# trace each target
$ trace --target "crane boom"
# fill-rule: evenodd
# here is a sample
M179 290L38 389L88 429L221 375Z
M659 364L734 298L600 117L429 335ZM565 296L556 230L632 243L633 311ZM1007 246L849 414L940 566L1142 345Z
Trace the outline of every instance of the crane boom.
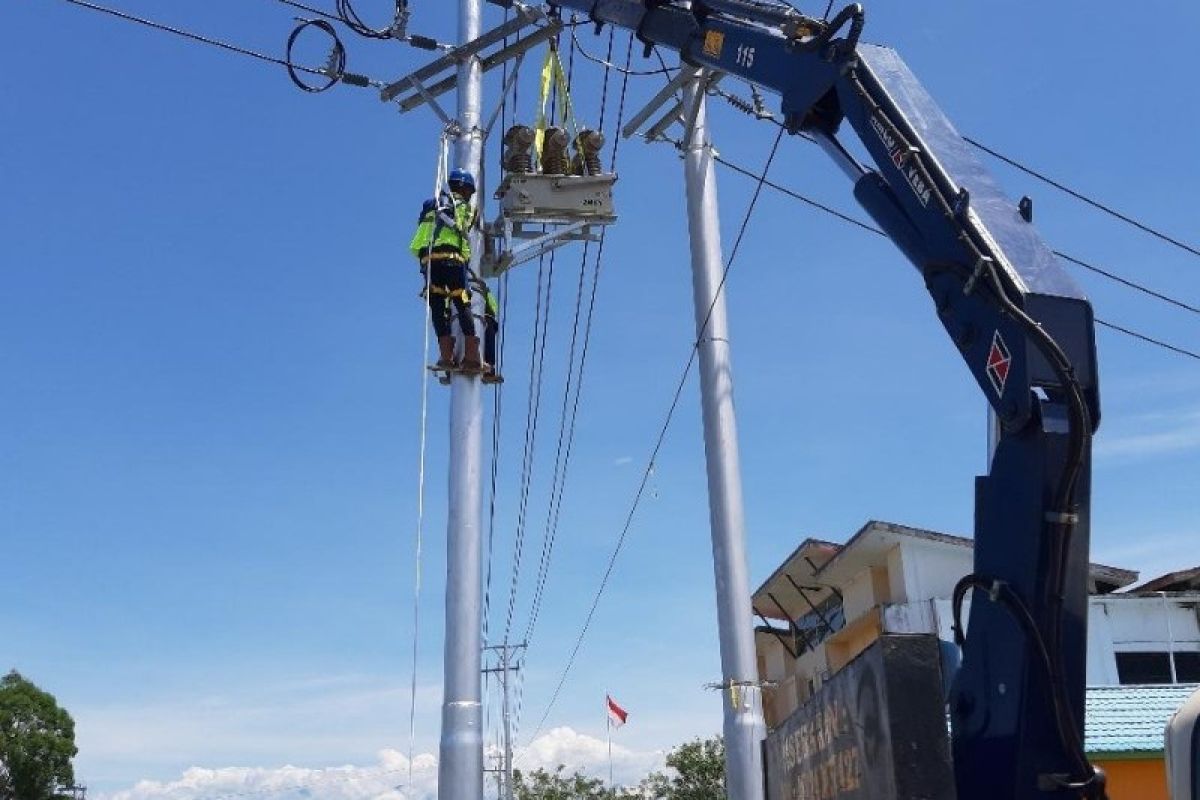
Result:
M749 0L549 0L550 7L585 13L598 27L609 24L633 31L649 52L655 45L677 51L684 62L737 77L780 96L786 129L815 137L853 179L855 198L921 273L939 318L997 416L1001 428L988 475L976 479L975 570L955 588L955 615L971 592L970 626L955 625L964 654L949 701L958 797L972 800L1103 797L1103 775L1088 764L1083 748L1083 733L1090 513L1090 443L1100 415L1092 306L1033 227L1031 204L1009 199L895 50L859 41L865 22L863 7L853 3L828 21L810 18L782 4ZM854 130L874 164L860 164L838 138L844 127ZM513 0L489 0L510 7Z

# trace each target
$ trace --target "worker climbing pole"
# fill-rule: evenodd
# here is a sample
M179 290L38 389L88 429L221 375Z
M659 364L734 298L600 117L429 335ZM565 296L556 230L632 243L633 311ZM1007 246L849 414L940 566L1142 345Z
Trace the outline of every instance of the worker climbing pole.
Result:
M424 203L416 232L409 248L420 263L425 282L424 291L430 311L432 325L438 341L439 357L433 368L447 374L457 371L467 374L480 374L490 369L480 358L480 339L476 334L467 277L472 252L470 240L473 230L478 227L478 210L472 206L472 198L476 192L476 182L471 173L460 168L449 172L448 191L439 191L439 196ZM457 315L464 343L462 359L457 358L454 338L451 331L451 305Z

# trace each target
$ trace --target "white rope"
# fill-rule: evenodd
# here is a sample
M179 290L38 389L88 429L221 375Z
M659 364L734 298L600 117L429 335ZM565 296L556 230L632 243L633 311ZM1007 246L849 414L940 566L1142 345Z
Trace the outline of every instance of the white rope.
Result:
M413 635L410 695L410 738L408 752L408 784L411 788L415 742L415 719L420 623L420 605L422 574L422 555L428 403L430 322L426 319L428 311L421 314L423 337L421 371L422 375L421 420L419 439L417 518L415 542L415 570L413 612ZM447 181L450 132L441 134L435 187L432 197L436 203ZM431 285L431 259L425 267L425 297L427 306ZM428 251L432 253L433 241L431 237Z

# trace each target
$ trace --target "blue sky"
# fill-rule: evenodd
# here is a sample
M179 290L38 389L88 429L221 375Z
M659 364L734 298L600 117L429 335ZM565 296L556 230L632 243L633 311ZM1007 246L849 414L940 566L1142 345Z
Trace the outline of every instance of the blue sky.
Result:
M423 313L406 242L433 175L437 125L429 114L398 115L368 91L345 86L315 97L294 90L281 69L48 0L6 5L1 36L10 68L0 72L0 373L0 668L16 667L56 694L80 724L79 778L106 793L189 769L382 764L406 751ZM890 244L768 191L763 195L728 285L752 579L758 582L806 535L842 540L872 517L969 534L972 478L984 466L984 402L940 327L918 277ZM1048 15L1039 3L868 3L868 39L896 46L963 132L1194 243L1199 219L1188 188L1200 181L1190 47L1200 29L1200 6L1165 0L1134 16L1125 5L1067 0ZM621 222L609 236L558 543L524 676L523 741L540 719L622 524L694 335L681 168L673 149L630 141L619 152ZM719 679L698 395L690 385L584 649L546 725L603 737L602 697L607 688L632 712L620 740L632 760L720 727L720 703L701 685ZM1200 364L1102 329L1099 335L1104 418L1096 446L1093 558L1154 573L1195 565L1200 504ZM1037 222L1050 245L1194 304L1200 297L1200 262L990 160L1011 195L1035 197ZM557 257L539 430L516 626L524 628L543 533L581 253L567 248ZM440 678L447 391L431 392L417 752L436 752ZM537 267L512 274L495 564L498 605L508 599ZM281 3L124 0L122 8L277 54L293 16ZM1195 316L1077 271L1100 317L1194 350L1200 345ZM776 180L861 218L840 173L815 146L787 139L770 174ZM725 107L714 107L714 133L723 156L756 171L764 160L774 132ZM351 70L395 78L424 62L423 52L346 36ZM754 186L746 177L721 173L722 222L728 249ZM449 3L416 0L414 29L448 39L456 29ZM576 59L577 113L595 122L601 69ZM650 97L660 78L632 78L627 114ZM533 69L520 84L519 115L535 115ZM383 15L390 3L361 1L363 16ZM583 29L590 52L607 44Z

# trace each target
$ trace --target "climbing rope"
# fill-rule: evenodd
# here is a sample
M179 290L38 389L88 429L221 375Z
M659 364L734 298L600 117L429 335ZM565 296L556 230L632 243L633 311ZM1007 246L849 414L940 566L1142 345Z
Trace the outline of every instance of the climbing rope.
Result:
M430 327L423 310L421 317L423 335L421 370L422 378L418 476L417 520L415 539L415 567L413 613L413 635L410 698L410 736L408 752L408 781L410 786L412 779L412 767L415 744L415 718L420 622L420 605L422 574L422 555L428 408L428 391L430 371L427 367L429 357ZM448 162L451 133L448 129L440 136L435 185L432 197L437 198L447 183L449 171ZM424 297L428 298L431 290L431 270L427 267L424 271L425 283ZM428 254L432 254L433 240L431 236Z

